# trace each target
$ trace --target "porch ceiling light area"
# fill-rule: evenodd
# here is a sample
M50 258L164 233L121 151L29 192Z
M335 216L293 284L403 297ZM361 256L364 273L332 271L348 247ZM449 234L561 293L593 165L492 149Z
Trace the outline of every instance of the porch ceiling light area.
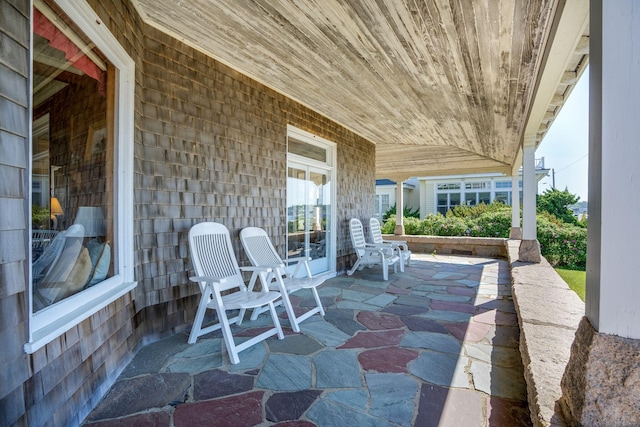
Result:
M477 155L480 162L495 161L494 167L514 163L521 142L537 71L553 13L554 2L541 0L526 2L507 0L492 2L489 8L482 2L454 2L435 0L423 2L373 1L341 2L302 2L295 0L277 0L266 2L255 0L226 1L192 0L184 3L171 0L134 0L135 4L146 22L285 95L307 106L377 144L396 144L402 146L448 146Z

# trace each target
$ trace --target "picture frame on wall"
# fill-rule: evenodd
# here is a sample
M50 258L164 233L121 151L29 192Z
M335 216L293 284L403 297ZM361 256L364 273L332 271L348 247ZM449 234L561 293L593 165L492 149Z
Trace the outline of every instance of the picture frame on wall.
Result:
M106 150L107 138L107 130L105 121L101 121L90 125L88 132L85 153L85 159L89 159L94 155L104 152Z

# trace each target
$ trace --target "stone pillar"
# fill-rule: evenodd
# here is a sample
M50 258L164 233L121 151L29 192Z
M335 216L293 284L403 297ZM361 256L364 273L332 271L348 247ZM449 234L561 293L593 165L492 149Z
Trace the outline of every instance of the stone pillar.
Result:
M537 184L535 173L535 142L532 141L530 146L525 140L525 145L523 149L523 209L522 232L522 239L519 250L519 260L525 262L541 262L540 246L537 240L536 217L536 206Z
M510 234L509 238L511 239L518 240L522 239L522 230L520 226L520 213L519 180L519 175L515 173L512 177L512 193L511 197L512 211L512 218Z
M570 425L640 425L640 296L636 265L638 259L636 247L640 237L637 214L640 210L640 183L637 177L640 170L640 147L637 142L640 131L638 116L640 109L640 60L640 9L636 0L622 0L616 1L590 0L590 31L589 204L587 259L586 317L581 324L572 347L571 357L562 382L563 396L560 402Z
M397 180L396 191L396 225L394 231L394 235L404 235L403 213L404 209L403 190L404 188L402 180Z

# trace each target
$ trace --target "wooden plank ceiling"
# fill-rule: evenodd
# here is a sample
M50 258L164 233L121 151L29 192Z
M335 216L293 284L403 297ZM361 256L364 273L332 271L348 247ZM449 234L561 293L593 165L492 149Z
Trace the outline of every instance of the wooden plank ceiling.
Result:
M323 114L376 144L376 176L392 178L444 173L507 171L511 169L520 146L538 70L554 11L554 0L362 0L358 1L332 0L220 0L135 0L136 6L146 22L180 39L241 72Z

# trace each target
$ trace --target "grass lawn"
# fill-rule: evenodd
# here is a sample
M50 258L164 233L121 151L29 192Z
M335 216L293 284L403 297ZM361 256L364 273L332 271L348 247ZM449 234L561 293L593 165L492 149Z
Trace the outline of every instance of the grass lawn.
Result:
M563 269L559 268L555 268L556 271L563 279L569 286L572 290L576 292L580 298L584 301L585 299L586 273L585 271L571 270Z

